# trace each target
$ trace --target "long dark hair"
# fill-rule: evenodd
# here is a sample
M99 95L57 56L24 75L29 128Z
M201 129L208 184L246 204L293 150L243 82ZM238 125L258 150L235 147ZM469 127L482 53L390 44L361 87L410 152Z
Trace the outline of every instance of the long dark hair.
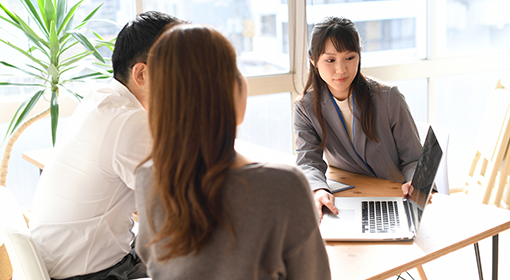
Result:
M218 225L224 226L234 238L234 229L228 214L225 216L222 193L222 188L228 171L236 156L234 146L236 131L236 115L234 103L234 88L239 80L235 51L226 38L212 28L198 25L181 24L164 32L151 49L148 60L151 98L149 112L150 128L154 143L151 155L155 182L152 193L147 202L160 200L164 207L164 221L150 244L161 241L164 254L159 255L159 260L167 260L171 258L199 252L207 242ZM154 206L148 203L148 224L156 231L153 220Z
M312 61L317 62L319 58L325 51L325 44L329 38L338 52L352 51L357 53L360 57L357 74L350 86L350 92L354 92L353 97L356 108L361 112L361 119L359 119L363 131L367 138L376 142L374 119L374 110L371 96L370 87L366 78L361 72L361 48L359 34L353 22L346 18L328 17L316 24L312 32L311 37L309 50L310 64L310 70L307 82L303 92L303 96L313 91L314 105L316 114L323 134L320 146L322 149L326 144L327 134L324 123L324 119L321 112L321 96L327 90L327 85L319 74L318 68L313 65Z

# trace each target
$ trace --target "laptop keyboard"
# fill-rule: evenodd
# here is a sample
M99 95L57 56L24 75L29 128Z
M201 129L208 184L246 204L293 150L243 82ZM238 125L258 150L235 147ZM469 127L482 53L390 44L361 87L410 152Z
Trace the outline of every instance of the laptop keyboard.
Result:
M395 201L362 201L362 233L387 233L396 232L397 229L400 228L400 223L398 211L397 202Z

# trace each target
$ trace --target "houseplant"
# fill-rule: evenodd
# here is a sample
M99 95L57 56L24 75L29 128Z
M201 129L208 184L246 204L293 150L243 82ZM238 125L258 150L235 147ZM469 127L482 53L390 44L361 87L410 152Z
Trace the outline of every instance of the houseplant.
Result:
M111 77L111 67L97 50L100 47L105 46L113 50L113 40L107 42L98 34L92 31L96 38L93 45L90 39L85 36L85 26L103 4L101 4L80 21L75 21L75 15L83 0L68 8L65 0L37 0L37 5L32 4L31 0L20 0L26 12L33 24L29 24L21 17L0 3L0 28L3 32L10 28L14 33L26 35L27 41L17 44L6 40L4 36L0 36L0 44L8 47L23 55L28 61L9 62L0 57L0 66L5 67L14 73L30 77L31 82L16 83L0 81L0 86L13 86L30 87L34 89L34 93L19 106L10 123L0 146L5 145L3 156L0 162L0 186L5 186L8 164L13 144L26 127L35 121L50 114L51 118L51 125L52 143L55 144L59 113L59 97L62 90L70 94L80 101L83 97L74 92L67 86L71 83L84 81L88 79L103 79ZM12 272L4 246L0 246L0 276L9 278ZM28 119L27 117L42 96L49 96L50 102L48 108ZM72 75L72 70L85 68L83 63L88 63L88 72ZM95 65L90 64L90 58L95 61ZM81 45L85 50L76 48Z
M25 20L0 3L0 8L5 15L0 14L0 21L3 25L15 30L17 34L24 34L28 40L17 45L4 39L4 37L0 35L0 43L20 53L28 61L18 62L9 62L0 60L0 64L4 67L25 76L30 77L33 82L20 83L4 82L0 81L0 86L13 86L30 87L34 89L34 94L21 104L12 118L2 142L3 143L10 137L6 144L0 168L0 185L5 185L5 176L12 146L21 132L32 122L49 114L51 118L51 132L53 145L55 144L59 113L59 97L61 92L66 92L74 96L78 101L83 98L67 86L71 83L82 82L88 79L105 79L111 77L111 67L97 50L100 47L105 46L113 50L113 40L107 42L98 34L92 31L95 37L94 41L85 36L85 26L101 6L101 4L80 21L75 21L75 14L84 0L78 2L70 8L66 7L66 0L37 0L37 5L32 4L31 0L20 0L33 25L29 26ZM25 119L43 95L50 101L48 108L31 119ZM71 72L84 68L88 68L87 72L72 76ZM80 50L79 46L83 46L84 50ZM88 66L84 67L84 62Z

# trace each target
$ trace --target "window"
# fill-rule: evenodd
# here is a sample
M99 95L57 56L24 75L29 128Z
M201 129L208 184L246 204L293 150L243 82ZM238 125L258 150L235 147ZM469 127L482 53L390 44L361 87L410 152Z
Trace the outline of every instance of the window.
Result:
M413 60L426 59L426 0L388 0L370 1L326 0L318 1L307 0L307 21L309 25L313 25L328 16L346 17L355 23L361 38L363 49L363 57L362 62L364 67L393 64Z
M439 2L443 9L444 13L438 13L438 19L441 23L438 34L439 48L438 52L440 56L454 56L478 53L482 52L506 50L510 49L510 17L507 15L510 10L510 2L499 0L472 0L468 1L452 0L443 0Z
M289 13L287 5L279 0L267 0L247 1L225 0L219 1L211 0L166 1L143 0L143 11L154 10L166 12L184 20L194 23L210 25L222 33L232 44L236 50L239 70L247 77L260 77L278 74L290 74L290 58L288 24ZM292 90L292 86L287 87L282 91L276 89L282 85L286 85L290 79L290 76L273 76L270 82L265 82L264 78L256 78L262 80L260 84L252 79L248 79L251 95L248 99L247 110L244 123L238 128L238 138L256 144L291 154L293 150L292 125L292 93L280 93Z
M248 77L275 74L288 73L290 68L288 45L282 37L283 31L282 23L287 22L288 16L287 5L283 4L278 0L269 0L247 1L224 0L220 1L208 0L168 1L144 0L143 5L144 11L155 10L169 13L179 18L195 23L211 25L222 33L233 45L237 51L239 68L244 75ZM277 14L268 14L266 11L277 12Z
M237 138L248 142L253 143L286 153L293 154L292 112L291 93L277 93L268 95L250 96L248 99L247 107L244 121L242 125L238 127Z
M261 35L272 37L276 37L276 15L262 15L261 18Z
M450 132L449 164L450 184L467 173L463 163L470 154L471 137L466 132L475 133L478 125L471 113L477 105L484 102L483 94L492 90L496 79L508 75L510 56L510 18L507 14L510 9L510 2L505 0L376 0L372 1L352 0L181 0L87 0L81 5L88 7L82 12L87 13L104 1L103 6L94 19L107 19L108 21L93 20L90 27L105 36L115 36L119 29L137 13L149 10L158 10L195 23L207 24L217 29L229 39L236 49L239 67L248 80L250 94L245 122L239 129L238 138L285 152L293 151L292 130L292 102L304 87L308 63L307 57L308 37L315 23L327 16L344 16L355 22L363 41L362 66L365 74L396 85L404 95L415 120L435 123L446 127ZM20 105L6 105L6 100L30 93L30 89L2 87L0 91L0 115L3 123L9 120L13 113L8 111ZM24 10L19 0L3 0L2 4L17 11ZM14 53L0 44L3 59L17 59ZM1 36L10 40L19 40L12 35L5 35L5 30L9 28L2 25ZM18 76L0 76L0 80L7 78L19 81L24 77ZM0 74L7 74L4 68L0 67ZM68 0L68 6L77 1Z

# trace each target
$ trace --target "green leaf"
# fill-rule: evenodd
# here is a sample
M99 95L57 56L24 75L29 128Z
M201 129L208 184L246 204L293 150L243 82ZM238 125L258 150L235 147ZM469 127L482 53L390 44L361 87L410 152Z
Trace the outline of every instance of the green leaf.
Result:
M52 20L51 22L49 38L50 59L52 64L57 65L58 65L59 51L60 48L59 43L58 37L56 29L56 25L55 21Z
M57 0L56 7L57 7L56 14L56 26L57 28L55 29L60 29L60 27L64 19L65 11L66 0Z
M12 130L8 131L8 136L6 137L10 136L23 121L28 115L31 111L40 98L44 92L46 90L41 90L37 92L36 92L30 99L19 116L14 116L12 121L15 121L15 125L12 128ZM23 104L17 109L19 110Z
M27 50L28 53L32 53L34 51L39 49L35 46L33 46L31 47Z
M73 96L75 97L78 102L82 102L81 101L83 98L84 97L71 90L63 85L60 85L65 89L66 89L68 93L69 93Z
M0 42L2 42L15 49L32 60L33 61L40 65L44 68L47 68L48 66L44 64L44 62L34 57L28 53L16 46L10 43L5 41L2 39L0 39Z
M19 29L21 29L21 25L20 27L19 23L12 21L7 18L4 17L0 15L0 19L9 23L15 27ZM4 29L5 28L1 28L3 29L7 32L11 33L9 31Z
M116 38L113 39L109 41L105 41L100 35L93 31L91 31L95 36L99 38L100 39L95 41L101 44L99 45L97 45L96 48L101 48L99 47L104 46L108 47L113 53L114 50Z
M97 50L90 42L80 31L76 30L68 31L68 33L69 33L79 42L88 50L93 52L92 55L102 62L104 63L105 62L103 57L101 56Z
M69 30L69 26L72 21L71 20L73 17L77 8L80 6L83 1L84 0L81 0L72 7L71 8L67 14L61 25L59 25L58 32L56 32L60 35L63 30Z
M70 70L74 69L78 67L77 65L74 65L68 68L61 68L60 74L62 75L64 73Z
M48 29L49 30L51 23L52 20L56 20L56 12L53 0L48 0L44 1L44 12L46 16L45 21L47 22L45 22Z
M19 24L18 21L17 16L8 10L5 6L0 3L0 8L12 19L15 23ZM6 20L5 18L4 20Z
M16 69L20 71L36 78L45 80L45 78L39 75L23 69L14 65L8 63L4 61L0 61L0 64L3 64L4 66Z
M41 73L45 73L46 75L46 71L33 65L27 64L25 64L26 66L36 70Z
M47 17L45 11L45 4L46 0L37 0L39 9L41 14L43 23L46 25L47 21ZM46 29L49 29L49 26L47 26Z
M32 86L41 87L45 87L45 85L43 84L36 84L20 83L16 83L4 82L0 82L0 86Z
M14 129L10 130L17 119L17 118L22 108L29 102L30 98L26 100L19 106L10 122L5 135L2 141L2 144L0 144L0 147L3 146L3 145L5 141L12 133L13 130L14 132Z
M94 62L91 64L95 65L111 69L112 66L109 64L97 62Z
M42 51L47 54L45 50L44 51L44 47L49 48L49 45L47 41L41 38L19 17L18 16L18 21L21 27L21 29L25 34L29 40L30 40L38 46L41 50Z
M105 74L101 72L96 72L94 73L87 74L85 75L77 76L67 80L63 81L64 82L68 82L73 81L80 80L88 78L96 77L97 78L99 76L105 76Z
M63 68L67 66L71 65L77 62L90 55L91 53L90 51L86 51L81 53L66 59L61 62L60 67Z
M78 28L86 24L94 15L103 4L102 2L98 7L97 7L87 16L86 17L82 22L76 29L80 29Z
M110 41L98 40L95 41L101 44L99 45L102 45L110 47L114 47L115 45L115 43Z
M70 48L76 45L77 43L78 45L78 42L74 40L68 40L63 43L61 42L60 41L61 45L61 50L60 52L61 54L68 50ZM72 45L71 43L68 47L67 44L72 41Z
M31 17L32 17L39 27L39 28L46 36L48 33L48 32L46 28L37 11L33 5L30 0L23 0L22 2L29 13Z
M66 24L65 29L64 27L63 33L65 33L64 37L62 38L65 39L68 37L69 37L68 31L73 29L72 24L70 23L74 22L74 20L75 14L73 14L70 19L68 24Z
M89 68L94 71L99 72L104 74L102 75L111 76L111 73L104 69L103 68L90 66Z
M59 111L58 94L58 90L52 90L52 93L50 105L51 126L52 134L52 142L53 146L55 146L56 138L56 134L58 123Z
M52 78L51 80L52 84L58 84L60 74L59 73L56 67L52 64L50 64L48 68L48 72Z

